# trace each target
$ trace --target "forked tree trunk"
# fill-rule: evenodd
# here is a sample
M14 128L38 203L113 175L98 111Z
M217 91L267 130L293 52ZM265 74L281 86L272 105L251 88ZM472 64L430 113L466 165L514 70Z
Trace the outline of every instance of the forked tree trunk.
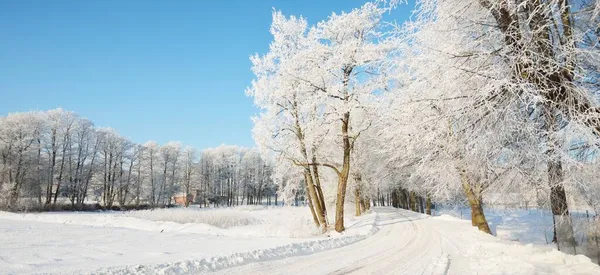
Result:
M305 167L305 170L307 190L308 191L307 196L313 206L313 210L317 216L317 220L319 224L316 226L323 226L325 230L327 226L327 222L324 211L323 212L321 200L317 193L314 183L313 178L310 167Z
M312 166L307 163L303 165L305 170L305 181L307 189L307 198L311 207L311 211L317 218L317 226L322 227L325 231L328 226L323 195L320 189L320 182L318 170L316 166L310 167ZM300 123L300 119L298 111L298 104L296 100L296 96L294 95L292 106L293 110L293 115L295 119L295 128L297 137L300 143L300 150L304 159L304 161L309 162L309 157L308 155L303 131ZM316 160L316 156L313 155L312 160L314 163ZM315 180L318 186L315 188Z
M320 175L317 166L313 166L313 174L314 178L315 186L321 207L321 215L323 218L324 222L324 226L327 227L329 223L327 219L327 211L326 207L325 200L321 186L320 179ZM316 160L313 156L313 161L316 162Z
M320 227L320 222L313 206L313 202L310 195L309 186L308 182L311 176L308 172L305 171L304 176L305 176L306 188L307 197L308 205L310 209L313 219L314 222L317 227ZM298 205L297 198L297 193L296 196L296 206Z

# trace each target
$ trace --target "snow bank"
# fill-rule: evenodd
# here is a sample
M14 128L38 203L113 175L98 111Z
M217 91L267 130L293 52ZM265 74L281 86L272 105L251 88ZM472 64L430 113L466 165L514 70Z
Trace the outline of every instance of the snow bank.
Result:
M553 235L553 224L552 215L549 210L533 209L501 209L489 208L484 210L488 222L493 235L505 240L516 241L525 244L549 245L554 246L551 242ZM587 224L586 212L571 211L576 234L576 238L580 243L584 236ZM433 213L437 216L450 216L466 220L470 220L470 209L460 208L451 208L449 209L441 209Z
M431 218L431 225L437 227L443 225L444 235L453 239L455 243L462 245L461 257L468 259L467 263L462 263L465 269L477 270L477 274L600 274L600 267L592 262L591 258L581 255L570 255L557 250L553 246L533 244L523 244L509 238L499 238L481 232L476 228L471 226L470 221L446 214ZM510 232L504 235L523 233L529 230L527 224L521 218L519 223L513 223ZM497 227L504 231L508 227Z
M465 257L473 259L470 263L482 274L506 274L508 269L512 274L600 274L600 267L592 262L588 257L581 255L571 255L561 252L556 249L537 245L530 244L524 245L516 243L509 244L505 241L495 240L480 240L465 252ZM503 272L500 272L498 267L502 267Z

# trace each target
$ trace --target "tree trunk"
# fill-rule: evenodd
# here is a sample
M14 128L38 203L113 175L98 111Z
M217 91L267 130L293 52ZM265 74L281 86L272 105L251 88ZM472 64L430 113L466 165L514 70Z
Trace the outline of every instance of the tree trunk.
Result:
M335 230L338 232L342 232L345 230L344 223L344 205L346 190L347 176L347 172L346 175L340 175L339 180L338 178L337 198L336 205Z
M317 227L320 227L321 224L317 214L316 214L315 210L313 206L313 202L310 196L307 196L307 200L313 219L314 222ZM306 185L306 191L307 195L310 193L308 181L310 180L311 176L306 170L305 173L305 181L307 182ZM298 205L297 194L296 195L296 205Z
M470 183L465 170L461 170L460 174L461 176L462 186L471 207L471 211L472 225L477 226L479 230L489 234L492 234L485 216L482 205L481 194L476 194L473 189L471 183Z
M68 128L63 139L63 147L62 154L61 163L58 180L57 181L57 185L56 190L54 195L53 204L55 205L57 201L58 194L60 190L61 183L64 169L65 157L65 155L67 147L67 142L71 143L70 142L69 133Z
M38 145L38 151L37 158L36 173L37 183L36 190L38 193L38 203L41 207L42 203L42 185L41 166L41 139L39 138L37 139ZM0 188L1 190L1 185Z
M317 215L319 223L319 226L327 227L327 222L325 214L323 210L322 205L323 205L315 187L313 180L313 175L312 175L310 167L305 167L305 175L307 187L307 197L311 202Z
M417 212L416 197L415 193L411 191L410 194L409 205L410 203L410 210L416 212Z
M185 200L184 205L186 208L189 207L190 201L189 202L190 190L190 183L191 177L190 173L187 173L185 187ZM190 167L189 169L191 169Z
M14 185L10 188L9 195L8 208L14 210L16 210L19 196L19 186L17 182L11 184Z
M321 214L325 222L324 225L326 227L328 226L327 215L325 200L321 186L320 180L320 176L318 166L313 166L312 169L314 180L316 190L319 197L319 201L321 205ZM313 151L313 163L317 162L315 155Z
M46 193L46 199L45 204L48 205L51 203L52 197L52 191L54 183L54 177L56 162L56 156L58 148L57 147L56 142L57 132L54 128L51 132L51 145L52 151L50 159L50 171Z
M317 213L316 214L318 218L319 226L323 226L325 231L328 225L327 221L324 201L323 203L322 191L318 191L320 188L320 182L318 168L314 165L308 165L309 159L307 148L302 127L300 123L300 118L298 110L298 103L296 99L296 95L294 93L292 105L292 114L294 118L296 135L300 144L300 150L304 159L303 161L308 162L304 165L305 173L305 182L307 186L307 198L311 204L315 207L310 210ZM312 155L312 161L316 162L316 156ZM315 181L318 186L315 188Z
M431 215L431 197L429 193L427 193L426 204L426 213L427 215Z
M553 162L549 161L548 166L548 171L550 186L551 184L550 200L554 223L554 234L552 242L557 243L558 247L564 251L566 249L575 248L577 244L574 235L572 220L569 213L567 201L566 193L562 184L562 170L560 162Z
M95 144L93 154L92 152L92 157L91 161L89 165L89 169L87 175L85 179L85 182L80 195L80 206L83 206L85 199L86 198L90 180L92 176L94 169L94 165L100 143L98 138Z
M16 170L16 174L13 182L11 179L11 184L13 184L10 191L8 204L9 208L14 206L16 210L18 200L19 198L21 186L24 179L23 171L23 157L24 151L27 149L19 149L18 152L18 158Z
M469 200L470 206L471 206L472 216L472 221L473 225L478 227L479 230L489 234L492 234L487 221L481 204L479 200Z
M355 189L355 216L360 216L361 214L360 197L360 191L358 185Z
M344 206L347 187L347 182L350 170L350 155L352 150L348 131L349 127L350 119L350 114L351 113L347 112L343 114L342 125L343 153L343 165L342 169L339 173L338 178L338 182L336 208L336 215L335 230L338 232L342 232L345 230L344 223Z

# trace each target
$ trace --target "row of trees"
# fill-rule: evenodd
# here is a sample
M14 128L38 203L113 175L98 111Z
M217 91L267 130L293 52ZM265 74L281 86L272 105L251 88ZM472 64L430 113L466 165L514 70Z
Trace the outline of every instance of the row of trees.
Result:
M328 227L326 206L336 203L335 229L343 232L343 210L347 189L351 188L358 215L362 210L361 205L391 194L392 204L415 201L427 208L434 202L462 201L471 207L473 224L483 231L491 233L483 210L484 202L493 203L492 198L517 197L551 209L555 219L555 241L570 245L574 242L568 204L583 202L600 212L599 184L594 176L599 172L597 153L600 130L600 105L596 97L600 89L600 34L600 1L534 0L418 0L412 19L401 25L385 22L384 17L393 12L399 1L367 3L351 12L332 15L326 20L310 26L303 17L287 16L275 10L271 30L273 38L268 53L251 57L255 79L246 92L263 111L255 119L254 136L263 154L275 156L274 180L278 183L287 182L286 188L306 189L308 202L317 226Z
M234 146L223 146L203 151L201 155L191 147L183 147L179 142L170 142L162 146L152 141L141 144L134 143L111 129L94 127L92 122L74 113L60 109L43 112L12 113L0 119L0 189L2 193L0 200L1 207L16 210L26 206L41 206L48 207L67 202L73 206L82 207L86 201L99 202L105 207L148 204L151 208L174 204L173 197L177 194L196 199L198 203L205 205L209 203L231 205L243 203L260 203L264 197L272 197L276 189L270 179L271 166L261 158L258 151ZM191 201L185 200L186 206Z
M202 152L200 162L198 163L199 171L200 189L203 197L212 199L201 201L206 204L211 200L215 203L230 206L244 204L277 204L277 187L271 179L272 167L268 162L264 161L258 151L254 149L243 148L236 146L221 146L216 148L206 150Z
M569 209L569 194L573 203L580 197L597 210L600 202L595 195L590 196L587 190L599 188L596 179L582 177L581 168L597 169L598 128L600 115L596 96L599 90L598 73L600 62L598 1L537 0L517 1L479 1L421 1L415 20L399 30L400 45L395 63L407 70L399 73L398 82L405 86L392 96L390 115L411 120L393 124L401 130L394 133L401 139L388 138L389 143L406 150L403 156L397 152L390 156L404 163L417 163L409 166L414 183L408 187L423 194L431 193L439 199L447 199L449 195L462 193L471 208L473 225L491 234L483 209L486 194L503 194L516 193L524 199L536 189L540 205L552 210L555 221L554 241L565 247L574 247L573 229Z

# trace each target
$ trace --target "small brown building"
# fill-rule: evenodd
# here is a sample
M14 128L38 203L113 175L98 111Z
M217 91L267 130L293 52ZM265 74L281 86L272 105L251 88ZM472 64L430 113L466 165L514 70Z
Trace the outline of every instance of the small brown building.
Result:
M174 195L173 198L174 203L178 205L185 205L186 199L185 193L181 193ZM187 199L190 205L194 200L194 196L192 194L188 194Z

